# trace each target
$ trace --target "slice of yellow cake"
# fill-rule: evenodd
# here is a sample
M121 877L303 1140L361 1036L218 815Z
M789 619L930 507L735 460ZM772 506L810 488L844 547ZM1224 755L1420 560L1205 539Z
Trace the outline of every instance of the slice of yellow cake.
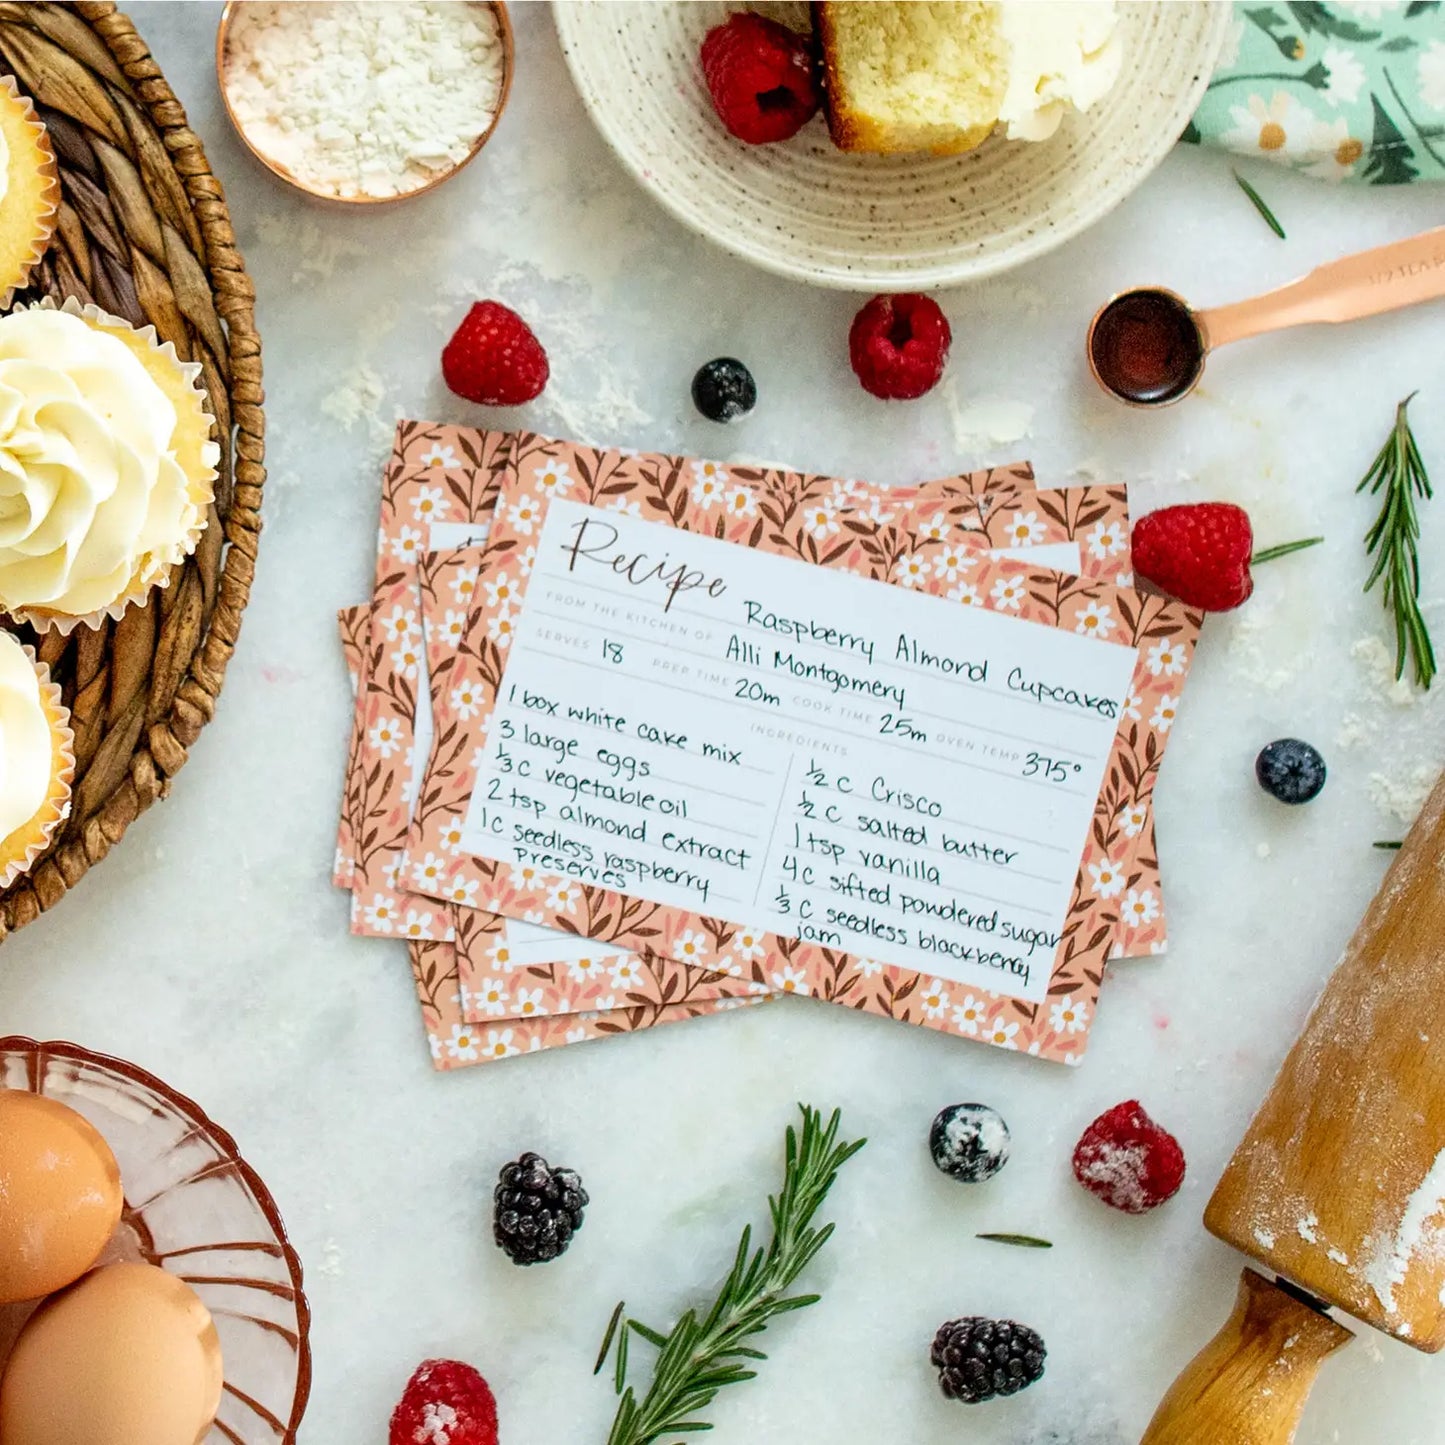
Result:
M816 0L811 9L823 59L829 127L835 144L848 151L957 153L975 148L1001 123L1011 138L1038 140L1053 134L1067 108L1086 109L1110 89L1119 71L1113 0L877 0Z

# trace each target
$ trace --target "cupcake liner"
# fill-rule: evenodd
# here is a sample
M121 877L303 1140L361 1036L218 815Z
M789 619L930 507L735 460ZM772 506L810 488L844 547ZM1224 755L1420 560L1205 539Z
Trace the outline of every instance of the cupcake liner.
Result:
M61 191L57 161L47 129L36 113L31 98L23 94L12 76L0 74L0 107L13 102L21 117L23 128L33 147L28 166L23 175L33 193L27 200L32 210L33 234L29 241L29 251L14 257L15 270L7 275L0 272L0 310L8 307L15 293L28 283L31 273L49 248L58 222ZM6 201L11 199L11 191L7 190Z
M51 681L48 668L28 645L21 643L21 648L34 668L39 682L41 701L49 724L52 746L50 786L43 806L29 822L0 842L0 890L7 889L20 877L28 872L49 847L55 833L71 812L71 786L75 772L74 740L69 711L64 705L60 688Z
M144 600L153 588L168 587L173 568L194 552L208 523L220 455L219 445L209 436L216 423L210 412L200 364L181 361L172 342L160 342L154 326L138 328L90 303L82 303L70 296L61 305L47 297L33 304L36 308L61 310L114 335L131 349L176 409L175 452L189 483L188 493L195 519L185 534L163 549L147 555L124 592L107 607L79 616L39 608L14 609L8 614L42 632L55 632L67 637L79 625L98 629L107 618L117 622L129 607Z

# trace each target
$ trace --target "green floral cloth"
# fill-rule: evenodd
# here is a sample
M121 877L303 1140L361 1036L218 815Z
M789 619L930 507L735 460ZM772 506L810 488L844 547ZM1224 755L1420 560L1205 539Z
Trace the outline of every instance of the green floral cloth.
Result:
M1328 180L1388 184L1445 179L1445 13L1440 0L1359 0L1355 3L1296 3L1236 3L1232 29L1209 89L1183 139L1282 164Z

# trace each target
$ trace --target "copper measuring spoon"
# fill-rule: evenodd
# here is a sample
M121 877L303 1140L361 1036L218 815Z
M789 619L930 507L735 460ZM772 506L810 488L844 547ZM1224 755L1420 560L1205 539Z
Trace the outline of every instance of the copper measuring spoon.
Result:
M1406 239L1350 255L1321 266L1300 279L1252 299L1197 312L1179 295L1162 287L1135 288L1110 299L1095 315L1088 330L1087 353L1093 376L1106 391L1130 405L1146 407L1168 406L1188 394L1199 381L1208 352L1230 342L1297 325L1348 321L1445 297L1445 226Z

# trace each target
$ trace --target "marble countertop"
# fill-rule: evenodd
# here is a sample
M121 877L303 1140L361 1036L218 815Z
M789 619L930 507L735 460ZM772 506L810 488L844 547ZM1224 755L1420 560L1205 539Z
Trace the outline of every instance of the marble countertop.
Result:
M917 405L876 404L852 380L843 341L858 300L758 273L677 225L622 171L582 113L543 4L514 4L519 68L510 108L486 153L464 176L414 207L358 214L306 204L250 160L226 126L213 75L217 4L141 3L131 10L204 140L256 282L266 365L269 475L259 573L221 705L174 790L56 912L7 943L0 965L0 1026L134 1058L198 1100L231 1131L274 1190L305 1263L315 1315L316 1384L302 1442L377 1441L411 1367L433 1353L472 1359L498 1390L508 1440L603 1440L613 1399L590 1365L615 1300L659 1323L713 1287L745 1220L758 1221L797 1099L843 1109L847 1128L871 1139L830 1202L839 1234L813 1275L825 1302L776 1329L762 1378L715 1404L716 1440L1132 1445L1176 1372L1228 1312L1241 1260L1202 1231L1203 1202L1386 865L1370 841L1396 836L1445 752L1441 699L1390 687L1380 601L1360 596L1370 502L1353 494L1401 396L1419 387L1418 440L1445 481L1439 306L1332 330L1264 338L1216 356L1200 394L1163 414L1135 414L1096 395L1080 358L1085 322L1100 299L1131 282L1160 281L1203 303L1242 298L1336 255L1438 223L1441 190L1344 189L1255 167L1289 240L1268 232L1217 156L1181 149L1115 214L1053 256L992 282L943 294L957 342L947 385ZM1326 546L1264 569L1248 608L1210 623L1158 792L1158 819L1174 935L1167 957L1121 965L1107 986L1089 1058L1077 1073L803 1001L441 1078L428 1066L401 945L348 937L345 898L327 882L349 711L333 616L369 588L380 467L396 415L506 424L443 390L437 353L468 302L504 298L531 319L551 350L554 380L525 423L601 443L791 461L803 467L902 483L1025 452L1050 483L1096 475L1130 482L1134 511L1209 496L1246 503L1264 543L1322 531ZM1445 1365L1368 1334L1326 1367L1299 1434L1300 1445L1420 1445L1439 1440ZM1132 1096L1181 1136L1191 1168L1180 1198L1142 1220L1104 1211L1071 1182L1068 1151L1088 1119ZM490 1189L500 1163L530 1147L581 1170L594 1201L578 1245L555 1267L516 1271L489 1241ZM964 1313L1008 1315L1038 1327L1051 1350L1046 1381L1014 1400L968 1411L940 1397L925 1357L936 1324ZM924 1139L935 1110L963 1098L992 1102L1013 1126L1015 1158L995 1182L965 1191L931 1168ZM1261 743L1287 733L1314 740L1330 759L1330 785L1311 807L1286 811L1259 794L1250 763ZM717 353L746 358L762 393L754 416L724 433L694 415L686 393L694 366ZM997 448L968 433L982 397L1031 405L1031 436ZM1445 638L1445 518L1434 514L1423 547L1430 615ZM974 1241L983 1229L1048 1235L1049 1254Z

